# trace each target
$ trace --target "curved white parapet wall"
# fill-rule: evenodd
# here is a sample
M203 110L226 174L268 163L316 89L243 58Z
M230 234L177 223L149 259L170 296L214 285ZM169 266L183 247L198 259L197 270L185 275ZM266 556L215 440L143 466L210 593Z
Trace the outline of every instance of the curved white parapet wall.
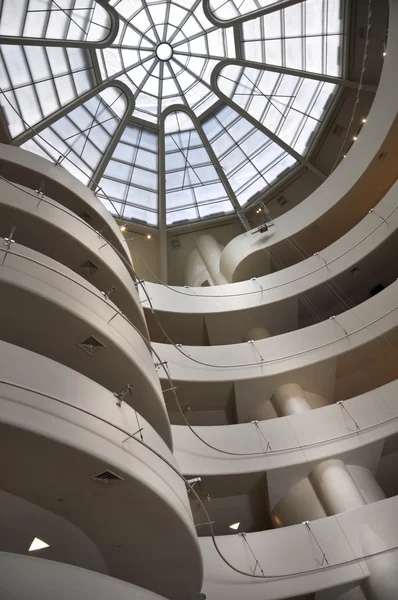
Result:
M185 426L172 426L174 446L174 455L183 473L187 475L229 475L242 473L261 472L324 460L342 454L354 451L365 446L384 440L398 433L398 379L379 388L346 401L342 405L335 404L303 413L256 423L243 423L234 425L193 427L194 431L206 442L212 446L231 454L227 455L208 447ZM268 449L265 440L270 443Z
M132 276L125 263L115 251L112 246L99 237L97 232L82 219L55 201L44 198L40 201L35 193L27 188L12 186L0 178L0 235L7 237L12 226L16 226L14 237L18 242L37 251L47 255L68 267L83 274L82 264L90 260L97 269L89 278L90 282L101 291L106 291L115 286L112 296L112 300L146 336L147 330L144 314Z
M92 192L80 181L64 169L37 155L23 149L0 143L0 175L11 181L28 187L34 190L40 188L44 183L44 193L46 197L52 198L81 217L85 213L91 218L93 227L99 231L104 229L103 234L132 265L132 259L127 247L127 244L114 219Z
M315 192L297 206L275 220L274 225L265 235L245 233L232 240L225 248L222 254L220 266L222 274L231 282L247 279L256 274L252 269L261 266L261 256L263 248L271 248L317 223L317 228L307 234L316 238L322 246L313 250L322 250L326 245L339 238L363 216L386 192L396 179L398 172L398 150L396 142L397 131L398 77L396 66L398 59L398 3L394 0L390 0L388 36L385 60L376 96L366 122L356 142L338 167ZM388 152L383 161L377 160L381 152ZM328 221L333 223L333 228L328 231Z
M192 346L176 347L169 344L152 344L163 360L167 362L173 382L185 382L194 386L199 383L204 383L209 386L219 383L257 379L261 380L276 375L292 373L297 370L327 362L368 343L377 343L377 338L390 331L398 326L398 282L394 282L379 294L334 318L303 329L271 338L259 340L252 343L204 347ZM164 372L160 370L161 378L165 380Z
M368 260L373 266L377 259L378 249L398 232L398 181L392 187L371 213L340 239L315 256L306 259L295 265L274 273L248 281L222 286L186 289L177 287L168 287L146 282L145 286L153 306L166 330L173 336L172 325L178 323L178 319L190 318L206 322L210 338L215 327L219 330L225 329L223 336L228 344L231 336L239 333L243 323L256 320L273 326L276 320L281 321L281 326L292 326L291 313L288 309L300 294L304 294L338 278L361 261ZM145 298L144 292L140 290L141 299ZM280 310L284 315L281 320Z
M374 579L387 560L389 569L396 568L398 559L398 496L334 516L313 521L307 526L302 524L269 531L239 535L220 536L216 538L220 551L233 566L249 574L254 572L261 576L261 568L267 578L257 579L235 572L223 562L214 547L210 538L199 538L204 560L204 579L203 590L209 600L274 600L307 594L317 591L349 584L357 584L369 577ZM388 596L383 600L394 600L395 596ZM257 569L252 552L258 560Z
M83 569L47 560L7 553L0 553L0 596L5 599L12 600L74 600L78 599L113 600L164 600L164 597L120 580Z
M104 558L109 574L164 594L171 599L195 599L200 590L202 573L201 559L184 482L173 469L178 468L171 452L150 424L125 403L119 407L113 394L87 378L51 360L18 347L2 342L0 373L0 438L1 452L8 457L0 476L1 489L65 516L90 538ZM106 489L91 478L107 469L124 479ZM139 443L141 437L138 428L147 447ZM63 499L62 504L55 501L60 495Z
M100 292L80 276L48 257L16 243L12 244L10 251L5 254L6 247L3 241L1 256L4 261L0 271L0 283L2 303L2 310L0 314L1 336L3 340L16 344L49 357L84 374L114 392L125 390L129 383L133 385L133 391L126 395L126 401L133 405L154 427L171 448L172 443L170 425L151 353L141 336L120 313L110 300L106 300ZM89 345L85 351L79 345L87 340ZM94 336L95 347L92 353L90 344Z

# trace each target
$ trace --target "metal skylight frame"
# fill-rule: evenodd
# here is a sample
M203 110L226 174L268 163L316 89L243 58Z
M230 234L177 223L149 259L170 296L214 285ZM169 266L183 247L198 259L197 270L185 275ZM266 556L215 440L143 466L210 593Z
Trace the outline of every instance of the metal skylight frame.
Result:
M99 48L108 46L115 39L118 29L118 13L104 0L83 0L83 4L77 0L42 0L43 6L38 6L36 0L3 0L0 7L0 23L6 21L4 27L11 27L13 35L5 35L0 24L0 44L23 44L29 46L43 45L43 38L46 46L83 47ZM53 34L59 27L63 27L63 34L56 37L46 35L50 30ZM102 31L104 35L100 39L90 38L96 30ZM42 31L37 31L40 26ZM106 13L108 19L104 19Z
M194 125L194 129L199 132L201 138L220 180L223 184L228 193L229 199L237 212L242 207L238 201L238 186L235 193L232 187L224 170L203 130L214 111L225 104L235 111L248 123L259 130L259 137L264 134L272 143L274 148L281 148L280 160L285 160L287 152L295 161L294 166L303 166L315 172L322 179L326 178L311 163L308 159L308 154L304 157L278 136L279 130L272 131L245 111L244 107L237 106L227 94L221 93L220 86L217 82L217 77L223 67L228 64L236 64L246 66L250 68L266 70L284 75L294 75L318 81L329 81L340 86L356 86L352 82L322 74L318 75L277 65L264 65L240 59L242 48L242 33L245 23L249 18L253 20L253 15L246 16L235 20L232 28L229 23L210 27L211 33L216 35L219 39L224 39L228 31L229 43L233 40L238 58L222 60L212 71L208 71L204 81L204 86L211 96L200 98L195 108L196 113L190 109L190 102L184 93L179 95L183 103L179 105L175 103L172 97L170 106L159 97L156 102L156 110L162 112L159 124L146 120L143 112L133 108L133 98L134 88L128 86L122 72L110 73L108 78L103 66L99 64L97 58L105 49L96 49L95 44L85 43L89 50L79 49L75 51L81 52L82 62L82 73L89 73L89 84L83 94L79 95L78 86L74 86L73 93L76 97L71 101L62 101L62 93L57 95L59 99L45 117L36 122L32 119L28 119L24 126L25 130L15 137L11 143L20 145L83 103L90 97L94 96L103 86L112 85L117 85L125 90L130 103L132 117L129 122L129 126L145 128L152 132L158 132L158 166L157 181L158 207L154 209L154 203L145 208L142 199L138 201L139 194L135 194L135 200L130 196L122 199L122 211L115 211L113 205L108 205L113 214L118 215L127 212L135 208L142 212L136 218L140 223L144 220L140 217L145 216L145 210L149 215L149 226L156 226L153 216L157 210L159 214L158 224L162 233L166 226L166 197L165 180L166 170L164 156L164 135L168 135L164 130L166 116L172 112L183 111L190 116ZM119 139L122 134L121 125L114 139L102 156L101 162L93 175L92 180L89 186L101 196L101 191L97 188L111 158L115 153ZM41 102L37 87L48 81L45 85L52 86L57 92L56 79L63 76L49 70L47 79L39 80L33 71L32 75L34 82L29 92L35 96L35 102ZM183 67L182 56L188 56L189 62L184 68L187 75L192 77L196 76L190 61L194 59L196 53L188 51L183 55L183 40L181 36L176 52L182 53L174 55ZM20 112L20 107L12 97L22 86L16 85L14 89L9 89L8 98L14 106L14 110L3 100L2 104L6 107L6 116ZM125 25L129 22L129 18L135 14L131 7L131 3L126 0L113 0L113 7L106 3L110 11L116 12L117 7L123 3L129 12L124 19ZM272 5L261 9L261 14L271 14L280 9L281 4L291 7L302 1L285 0L281 3ZM269 188L265 186L249 198L240 196L242 204L264 196ZM74 46L79 44L62 41L54 41L49 45L57 47L54 52L68 52L62 45ZM145 15L151 14L151 7L154 11L159 9L159 0L154 1L148 0L148 5L144 7ZM167 20L173 5L179 4L178 0L165 0ZM180 28L174 32L176 39L192 14L185 12L186 19ZM166 63L160 62L158 73L163 75L168 68ZM194 41L200 39L203 34L199 31L190 36ZM212 44L214 57L220 61L220 52L215 50L216 44ZM23 46L19 51L24 53L26 64L28 60L27 55L30 50ZM162 35L158 36L157 41L162 41L168 36L165 27ZM286 178L293 171L287 172L283 171L278 173L277 181L287 173ZM200 5L200 0L189 0L193 8ZM119 43L123 32L119 32L115 38L115 44ZM127 180L128 185L133 188L136 182ZM271 163L270 168L278 172L278 167ZM48 46L48 40L41 40L40 44ZM206 13L206 5L209 0L203 0L203 6ZM252 165L254 157L249 157L248 164ZM104 179L111 180L109 170ZM51 48L41 51L46 53L53 52ZM126 115L122 123L127 123L129 115ZM209 43L206 37L206 54L209 47ZM73 73L68 75L72 80L71 86L73 87ZM193 93L194 89L192 86L187 93ZM104 203L108 204L109 200L104 196ZM254 16L257 21L260 13L256 13ZM198 71L204 77L203 68ZM155 187L151 184L151 192L155 191ZM146 82L151 75L146 73ZM13 47L20 48L21 42ZM185 11L188 5L183 1ZM126 212L123 207L131 207ZM101 79L106 74L106 81ZM159 83L159 90L164 85ZM307 0L307 2L313 2L318 0ZM258 180L264 176L260 173ZM341 0L343 5L346 0Z

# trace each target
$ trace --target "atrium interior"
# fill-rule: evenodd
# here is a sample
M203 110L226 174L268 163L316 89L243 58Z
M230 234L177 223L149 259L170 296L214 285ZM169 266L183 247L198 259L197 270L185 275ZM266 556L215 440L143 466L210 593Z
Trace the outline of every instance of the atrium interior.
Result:
M398 0L0 0L0 450L4 458L0 478L0 598L6 600L206 600L397 600L398 594Z

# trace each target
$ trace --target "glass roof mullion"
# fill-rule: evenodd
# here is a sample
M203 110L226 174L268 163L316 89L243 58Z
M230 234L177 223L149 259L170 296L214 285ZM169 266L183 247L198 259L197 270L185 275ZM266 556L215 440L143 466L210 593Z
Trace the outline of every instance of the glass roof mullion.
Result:
M181 31L185 24L193 14L197 7L198 7L202 0L196 0L192 7L188 8L190 9L185 9L187 10L187 14L185 16L179 24L178 29L172 34L168 40L167 40L169 44L173 44L172 43L174 39L178 34L178 33L180 29ZM194 39L190 37L189 39ZM203 32L200 34L203 35Z
M191 109L185 111L190 117L209 156L221 182L222 183L233 206L236 212L240 211L241 207L227 177L216 156L212 147L203 131L202 126L200 122L194 113Z
M168 247L167 245L166 202L166 161L165 138L165 118L168 111L163 111L160 117L159 124L158 147L158 217L159 239L159 256L160 278L163 283L167 283L168 279L167 251Z
M293 149L290 145L286 143L256 119L234 102L217 88L217 93L220 97L227 105L249 122L255 127L278 145L299 162L305 166L323 180L325 179L325 175L309 162L300 154Z
M215 26L225 28L237 24L241 24L247 21L281 10L302 2L304 0L276 0L274 4L249 12L238 17L234 17L233 19L225 20L218 19L211 10L210 6L211 0L203 0L203 8L206 16ZM240 3L242 6L243 2Z
M55 123L59 119L67 114L103 90L111 85L107 82L97 86L96 86L87 92L76 98L71 102L60 108L46 118L18 136L13 140L12 144L18 146L23 144L48 127ZM118 82L118 84L124 91L125 87ZM128 90L128 94L130 94L130 90Z

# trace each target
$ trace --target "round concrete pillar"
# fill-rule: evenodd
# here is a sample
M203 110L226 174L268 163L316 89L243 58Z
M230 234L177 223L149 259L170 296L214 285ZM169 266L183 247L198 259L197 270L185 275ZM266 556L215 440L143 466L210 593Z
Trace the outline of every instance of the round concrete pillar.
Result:
M342 460L332 459L319 464L309 475L309 479L327 515L333 515L366 505L365 499L357 485Z
M275 409L276 412L279 417L292 415L312 410L312 406L308 400L305 392L298 384L285 384L278 388L271 397L271 403Z
M270 337L271 337L271 335L267 329L262 327L255 327L250 329L249 329L247 333L244 337L242 341L243 342L247 342L251 340L257 340L264 339Z
M187 261L185 269L184 278L185 285L192 287L198 287L202 286L206 282L212 284L211 280L210 275L199 252L196 247L190 254Z
M208 234L203 234L197 237L197 244L198 250L209 273L214 285L218 285L227 284L228 282L224 275L220 271L220 267L221 249L219 244L215 238Z

